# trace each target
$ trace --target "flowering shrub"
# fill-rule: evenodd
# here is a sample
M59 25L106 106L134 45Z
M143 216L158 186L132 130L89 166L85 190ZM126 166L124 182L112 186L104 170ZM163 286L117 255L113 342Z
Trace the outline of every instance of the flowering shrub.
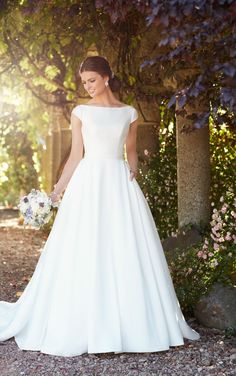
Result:
M236 283L235 259L236 240L235 225L236 214L235 189L236 151L235 146L236 136L225 123L216 128L211 118L210 121L211 176L210 200L212 201L212 217L208 227L200 228L204 236L203 241L196 245L183 250L166 251L167 260L172 276L178 298L185 312L193 314L193 307L201 296L207 293L215 281L232 285ZM161 239L178 234L177 225L177 199L176 144L174 119L163 107L159 132L156 133L159 140L159 150L153 154L146 150L144 154L149 158L141 165L139 183L151 208Z
M202 295L206 293L211 285L211 278L212 274L209 269L207 263L202 262L202 259L197 258L197 253L202 244L199 244L183 250L175 249L174 251L170 251L166 252L167 261L175 288L176 293L180 303L181 307L186 314L193 315L193 309L198 300Z
M172 232L176 230L178 222L177 213L177 167L176 144L175 128L174 121L170 113L163 106L161 114L161 121L159 130L156 135L159 139L159 150L152 154L149 150L144 150L144 154L149 158L142 162L139 170L140 174L138 181L151 209L156 225L161 239L171 235Z
M184 311L193 315L193 308L200 297L208 292L211 287L215 282L219 282L229 285L234 285L236 282L236 263L235 259L236 247L236 228L235 224L236 212L236 198L233 193L233 191L229 189L226 194L220 198L220 204L218 209L212 202L213 208L212 219L210 223L211 227L210 231L205 237L202 242L183 251L175 250L172 252L167 252L166 255L178 298Z
M202 249L198 251L197 256L198 258L206 261L210 267L214 268L214 274L216 279L226 283L235 280L235 268L236 264L235 260L236 246L236 198L232 189L229 189L224 196L221 196L220 201L220 207L217 209L212 201L213 211L211 223L211 229L210 236L205 237L204 243Z
M216 127L211 117L210 120L210 142L211 164L211 179L210 196L210 200L216 204L220 201L221 197L225 195L229 188L233 189L236 193L236 181L235 177L236 165L236 133L231 130L227 124L223 123L220 126Z

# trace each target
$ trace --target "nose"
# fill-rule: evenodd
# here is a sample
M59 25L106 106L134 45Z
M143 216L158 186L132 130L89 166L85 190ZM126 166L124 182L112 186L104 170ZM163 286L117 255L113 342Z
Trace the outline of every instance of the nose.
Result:
M91 86L93 85L89 84L87 85L86 86L86 90L88 91L93 87Z

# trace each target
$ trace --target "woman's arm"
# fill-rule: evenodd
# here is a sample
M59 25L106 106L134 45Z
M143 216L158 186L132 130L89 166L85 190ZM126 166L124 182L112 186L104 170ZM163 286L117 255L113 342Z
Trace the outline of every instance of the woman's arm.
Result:
M73 114L71 114L72 143L69 157L64 167L61 175L58 181L54 186L54 189L49 196L51 197L53 201L56 201L60 195L65 189L75 169L83 156L83 141L82 137L81 128L82 124L80 119Z
M138 158L136 148L137 131L138 123L136 119L135 121L130 124L129 131L126 140L126 151L128 162L130 169L130 180L131 180L135 177L136 177L138 170Z

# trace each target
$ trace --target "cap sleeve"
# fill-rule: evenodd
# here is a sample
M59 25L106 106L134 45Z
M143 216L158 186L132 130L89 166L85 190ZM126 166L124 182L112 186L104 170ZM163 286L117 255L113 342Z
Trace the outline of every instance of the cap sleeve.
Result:
M137 110L133 107L132 106L131 117L131 123L138 119L138 114Z
M81 106L79 105L77 106L72 110L72 114L73 114L82 121L82 113Z

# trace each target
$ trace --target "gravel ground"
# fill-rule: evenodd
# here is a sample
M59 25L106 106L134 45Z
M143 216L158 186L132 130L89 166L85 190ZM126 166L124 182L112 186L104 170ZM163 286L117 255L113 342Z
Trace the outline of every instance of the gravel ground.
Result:
M221 331L202 327L192 318L186 318L190 325L201 334L201 338L197 341L184 340L186 345L172 348L168 351L148 353L123 353L117 354L111 353L87 354L71 357L63 357L44 354L40 352L20 350L15 342L14 338L0 343L0 376L22 376L96 376L100 375L111 376L179 376L202 375L207 376L212 375L221 376L236 375L236 345L234 337L228 337ZM39 231L28 229L23 230L18 224L15 211L5 211L0 212L0 300L14 302L26 286L34 270L41 251L46 240L46 236Z

